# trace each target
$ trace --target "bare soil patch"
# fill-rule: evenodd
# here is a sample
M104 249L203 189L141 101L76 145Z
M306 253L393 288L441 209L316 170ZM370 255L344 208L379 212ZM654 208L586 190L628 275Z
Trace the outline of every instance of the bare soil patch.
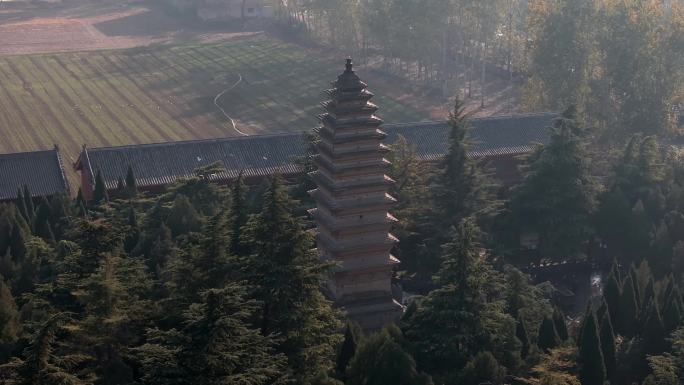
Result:
M35 5L27 3L0 3L0 55L28 54L129 48L164 43L210 43L255 33L227 26L218 29L214 26L208 26L194 20L181 20L166 14L163 8L137 3L115 3L79 1L60 4L51 4Z

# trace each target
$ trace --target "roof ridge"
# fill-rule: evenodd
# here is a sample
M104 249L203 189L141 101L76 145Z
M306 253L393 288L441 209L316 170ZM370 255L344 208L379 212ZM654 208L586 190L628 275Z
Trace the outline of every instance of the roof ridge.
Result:
M222 137L216 138L196 139L192 139L176 141L159 142L123 145L117 146L93 147L90 148L86 147L88 151L114 150L145 147L161 147L172 146L180 144L192 144L216 142L236 141L245 140L249 140L265 138L271 138L295 136L302 136L306 131L297 131L295 132L284 132L268 134L262 134L243 136Z
M20 152L4 153L0 153L0 157L17 156L30 154L47 153L53 153L57 152L58 154L58 150L54 148L50 149L43 150L25 151Z

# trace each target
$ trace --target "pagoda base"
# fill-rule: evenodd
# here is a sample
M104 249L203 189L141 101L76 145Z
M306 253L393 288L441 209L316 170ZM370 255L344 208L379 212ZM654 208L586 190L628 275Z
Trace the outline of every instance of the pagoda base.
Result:
M404 311L404 306L392 298L384 298L378 299L352 302L341 305L344 309L349 320L358 324L365 332L372 332L380 330L385 325L398 321Z

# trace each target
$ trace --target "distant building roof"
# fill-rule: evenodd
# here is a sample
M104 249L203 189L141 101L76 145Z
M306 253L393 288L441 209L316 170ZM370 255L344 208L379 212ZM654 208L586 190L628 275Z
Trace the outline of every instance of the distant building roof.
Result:
M51 149L53 150L6 154L0 154L0 201L5 201L15 199L19 189L26 185L34 197L49 196L59 193L68 194L69 190L58 148Z
M180 178L191 177L196 169L221 161L227 170L215 176L217 180L234 179L242 169L246 177L264 176L277 172L284 174L293 174L300 171L294 161L304 153L305 143L302 133L279 134L163 143L100 148L84 149L75 167L83 172L89 172L92 181L97 171L101 172L109 189L116 188L118 180L125 177L128 166L132 166L139 187L159 186L169 184ZM545 143L548 135L546 130L557 115L552 113L543 113L471 119L471 140L473 144L470 156L477 157L522 154L530 151L536 143ZM401 134L414 146L419 157L424 160L436 160L447 152L450 127L446 121L385 125L382 129L388 133L387 143L394 143Z

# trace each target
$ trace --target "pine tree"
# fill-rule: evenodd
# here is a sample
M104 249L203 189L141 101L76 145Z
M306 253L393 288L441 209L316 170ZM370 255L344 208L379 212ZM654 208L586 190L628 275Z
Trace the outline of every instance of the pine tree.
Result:
M97 205L99 204L108 202L109 200L107 189L104 179L102 175L101 171L98 170L95 180L95 186L93 192L93 203Z
M618 333L627 337L633 337L637 331L638 325L639 310L636 298L636 292L633 285L632 275L628 275L625 281L619 303L619 309L616 320L618 321Z
M520 341L521 345L521 358L525 359L529 355L530 349L530 341L524 319L522 317L518 317L516 328L516 337Z
M247 252L246 248L241 239L243 229L248 220L248 211L246 195L247 191L247 187L244 182L243 172L241 171L232 186L230 194L231 198L231 204L230 215L231 213L230 223L232 227L230 245L230 250L233 255L243 255Z
M606 377L606 371L603 354L601 348L601 344L594 314L589 308L584 320L581 335L581 339L579 343L578 363L579 369L579 379L582 385L602 385Z
M358 346L357 335L352 329L351 325L348 323L345 332L344 339L337 357L336 374L341 378L345 378L346 374L346 371L350 361L352 360L356 352Z
M616 354L616 347L615 336L611 320L609 313L606 313L602 319L599 334L600 332L601 350L603 355L607 378L611 379L615 371L617 365Z
M560 339L560 341L565 341L569 339L569 335L565 318L564 314L560 308L556 306L554 309L552 318L553 318L554 325Z
M305 228L304 224L291 213L296 204L290 198L280 176L276 175L269 177L267 188L262 199L263 205L261 212L250 219L243 237L252 252L245 262L249 282L256 287L256 298L262 302L261 330L264 335L275 333L283 338L277 350L286 354L290 367L299 383L306 384L334 368L334 346L342 340L340 323L336 312L332 310L330 302L319 292L329 266L319 260L314 250L312 236Z
M133 170L132 166L129 164L127 171L125 181L125 196L128 198L134 198L138 195L137 182Z
M352 359L347 370L348 379L346 385L382 385L393 384L400 385L432 385L432 381L429 376L418 372L415 361L393 338L391 334L402 333L397 330L391 330L397 326L390 325L381 331L366 338L359 346L355 355Z
M4 278L0 275L0 362L5 362L21 333L22 327L18 310L10 289L7 285Z
M567 111L562 117L556 121L551 131L549 144L540 148L532 158L532 162L523 182L514 192L510 202L510 206L513 232L528 231L538 234L539 238L538 251L543 256L559 260L576 257L583 252L583 244L591 234L592 230L589 219L595 205L595 183L589 172L589 162L583 139L577 134L579 130L574 116ZM519 237L511 237L515 239L519 244Z
M554 322L551 318L547 317L542 321L542 323L539 330L539 334L537 344L543 351L548 353L550 350L556 347L560 344L560 339L557 333Z

